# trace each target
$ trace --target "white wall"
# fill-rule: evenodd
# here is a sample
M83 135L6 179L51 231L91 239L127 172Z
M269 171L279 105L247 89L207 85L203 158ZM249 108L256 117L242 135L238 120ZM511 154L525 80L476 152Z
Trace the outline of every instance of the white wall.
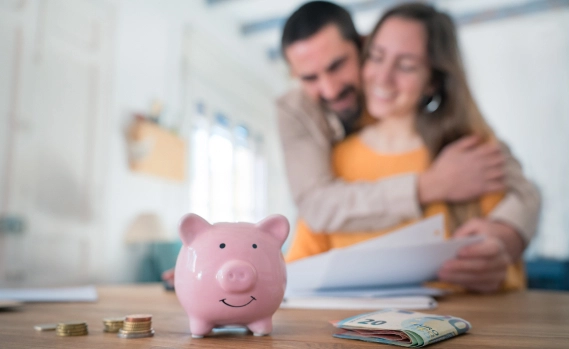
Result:
M112 149L110 153L106 213L107 248L103 260L105 267L100 269L99 281L132 281L135 276L133 270L140 255L144 251L135 246L127 247L123 242L126 229L137 214L147 211L157 213L163 220L172 239L177 239L177 224L180 217L187 212L189 205L189 182L175 183L128 171L123 130L133 111L146 111L153 99L165 101L167 126L177 128L183 136L187 135L196 100L205 99L213 104L208 106L228 114L237 122L245 122L256 132L263 133L269 165L269 206L267 212L290 212L292 207L284 178L275 126L275 118L272 101L283 88L284 80L277 77L270 79L263 78L274 73L264 60L264 55L240 41L236 24L225 18L208 14L201 1L155 1L123 0L117 4L117 13L115 81L115 98L112 125L109 135Z
M264 53L242 41L236 24L220 15L212 15L203 1L112 0L43 0L35 2L10 2L0 5L0 47L7 48L9 55L1 59L7 65L0 70L0 76L13 79L0 85L0 160L3 167L8 156L13 156L15 165L10 169L0 168L0 214L17 214L28 220L28 230L21 236L0 236L0 285L49 285L92 282L105 283L134 281L144 247L125 244L125 234L132 220L141 213L152 212L161 218L171 239L177 239L177 221L189 208L189 184L173 182L129 171L124 132L134 112L148 112L151 101L160 99L165 105L164 125L169 128L177 128L182 136L186 136L193 103L204 94L217 108L235 117L235 122L247 122L255 132L263 133L268 158L269 212L291 212L291 202L283 175L272 101L285 87L285 82L264 59ZM53 203L62 202L72 193L65 192L76 182L68 178L81 180L79 188L94 200L84 204L92 209L89 221L45 215L38 208L38 199L48 192ZM60 167L40 156L52 144L65 144L58 156L82 154L73 163L92 165L77 178L76 167L57 180L61 185L56 188L52 183L38 182L48 169L62 171ZM56 73L75 67L76 61L90 75L69 74L64 79ZM10 148L4 138L7 132L14 134L17 151ZM54 70L41 66L41 57L47 52ZM191 64L191 72L183 67L188 59L201 63ZM40 70L49 76L53 84L46 84ZM95 100L96 104L84 104L85 98ZM42 105L55 106L48 110L38 110ZM197 82L207 87L192 90ZM192 36L187 33L199 33L199 42ZM95 146L84 151L83 143ZM45 103L36 105L39 95ZM27 111L13 116L16 109ZM53 86L44 91L41 86ZM10 124L13 117L18 125ZM56 100L48 96L62 96ZM91 123L91 115L98 117ZM46 30L42 23L51 25Z
M526 175L538 185L543 199L543 205L538 237L534 241L528 254L557 258L569 258L569 156L566 152L569 148L569 10L564 9L462 27L459 34L471 86L484 115L502 139L508 143L524 168Z

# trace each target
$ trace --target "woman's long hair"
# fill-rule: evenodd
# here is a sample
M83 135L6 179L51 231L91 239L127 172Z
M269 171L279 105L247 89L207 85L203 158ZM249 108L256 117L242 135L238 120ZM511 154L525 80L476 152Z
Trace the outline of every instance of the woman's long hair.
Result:
M425 106L432 96L427 96L418 106L418 112L415 125L429 152L431 159L435 159L445 146L467 135L477 135L485 141L489 141L495 138L494 134L482 116L475 102L469 89L459 51L455 25L450 17L428 5L417 3L410 3L397 6L390 9L383 15L369 36L362 55L364 61L368 58L371 44L375 36L381 27L388 18L395 17L418 21L424 26L427 36L427 48L428 60L431 70L431 82L435 89L434 96L440 97L440 104L434 112L427 112ZM472 217L480 216L481 212L478 199L462 203L449 203L451 232Z

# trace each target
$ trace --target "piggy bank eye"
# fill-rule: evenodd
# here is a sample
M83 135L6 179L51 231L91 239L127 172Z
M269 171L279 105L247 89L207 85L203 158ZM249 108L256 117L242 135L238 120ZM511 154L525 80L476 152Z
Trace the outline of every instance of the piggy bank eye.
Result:
M226 247L226 244L225 243L221 243L219 247L222 249Z
M251 246L255 249L258 247L256 246L258 245L254 244Z

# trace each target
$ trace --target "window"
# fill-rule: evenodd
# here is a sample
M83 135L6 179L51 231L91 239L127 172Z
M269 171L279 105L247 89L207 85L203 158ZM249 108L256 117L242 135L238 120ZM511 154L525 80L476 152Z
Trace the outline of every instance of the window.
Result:
M266 213L267 182L266 177L266 163L263 153L263 142L261 136L253 137L249 128L245 125L233 125L228 117L220 113L210 117L206 114L204 105L200 103L197 108L197 113L190 133L190 210L211 222L230 221L242 221L255 222L263 218Z

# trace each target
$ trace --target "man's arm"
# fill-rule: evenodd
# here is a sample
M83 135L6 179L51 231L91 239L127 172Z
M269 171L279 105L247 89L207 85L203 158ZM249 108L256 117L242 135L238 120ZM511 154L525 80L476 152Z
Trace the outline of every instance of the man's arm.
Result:
M523 174L522 168L520 164L514 157L506 144L500 143L502 153L506 158L505 166L507 191L505 197L491 213L488 218L493 221L500 222L512 227L522 238L524 242L524 246L527 245L536 232L541 205L541 197L539 192L535 185L530 182Z
M318 232L343 231L372 231L393 226L404 220L420 217L421 211L417 196L417 176L413 174L400 176L376 182L347 183L335 177L331 165L332 136L327 126L325 118L317 108L310 109L310 106L291 105L281 100L278 104L279 131L283 150L287 175L294 200L299 210L299 216L307 222L311 229Z

